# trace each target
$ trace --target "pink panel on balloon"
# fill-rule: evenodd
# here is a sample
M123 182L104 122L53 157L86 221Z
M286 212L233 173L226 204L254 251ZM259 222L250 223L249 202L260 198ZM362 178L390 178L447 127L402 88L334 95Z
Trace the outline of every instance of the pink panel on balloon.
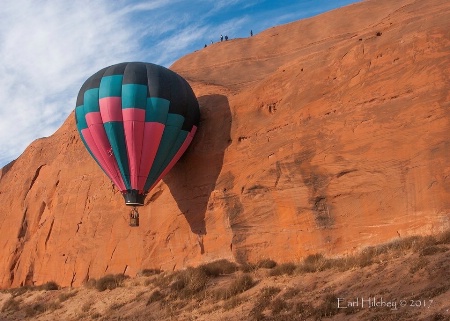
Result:
M88 127L89 127L92 125L99 124L103 124L103 121L100 112L89 112L91 113L87 113L86 116L85 116Z
M193 126L192 130L191 131L188 135L180 148L173 158L167 166L163 171L155 182L151 187L149 190L153 189L160 180L169 172L184 153L190 144L197 130L197 126Z
M121 97L104 97L106 98L102 98L99 100L100 110L101 116L104 123L114 121L122 121L122 114Z
M138 190L143 191L146 181L153 163L164 131L165 125L158 122L146 122L145 125L144 130L143 145L141 157L141 163L138 176Z
M121 111L123 116L123 121L136 121L145 122L145 111L144 109L134 108L126 108Z
M141 162L142 147L144 127L144 122L130 121L124 121L124 125L125 137L127 149L128 156L131 186L132 189L138 189L138 174Z
M113 182L121 191L126 189L121 177L119 174L119 170L115 161L112 164L109 160L111 157L107 155L98 147L94 138L93 137L89 128L87 128L82 130L82 134L84 139L89 147L95 158L99 163L102 168L109 177Z

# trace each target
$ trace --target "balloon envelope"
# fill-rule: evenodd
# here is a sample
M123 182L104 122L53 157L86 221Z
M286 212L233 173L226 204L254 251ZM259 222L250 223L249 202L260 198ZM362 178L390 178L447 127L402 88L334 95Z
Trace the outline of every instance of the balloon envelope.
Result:
M196 132L199 120L199 106L195 95L186 80L174 72L164 67L149 63L132 62L116 64L100 70L85 81L78 94L75 112L77 128L85 147L103 170L123 194L127 205L143 205L144 197L175 164L190 144Z

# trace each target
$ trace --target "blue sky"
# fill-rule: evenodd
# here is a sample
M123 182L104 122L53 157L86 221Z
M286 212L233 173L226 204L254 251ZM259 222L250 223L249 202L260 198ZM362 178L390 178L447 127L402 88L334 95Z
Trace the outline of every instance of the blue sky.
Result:
M201 48L212 41L218 42L221 34L234 38L248 37L251 29L256 34L268 28L315 15L359 1L351 0L222 0L141 0L3 0L0 9L0 123L0 168L17 158L34 139L51 135L58 129L73 110L78 91L85 79L98 70L109 65L125 61L146 61L170 67L173 62L185 55Z

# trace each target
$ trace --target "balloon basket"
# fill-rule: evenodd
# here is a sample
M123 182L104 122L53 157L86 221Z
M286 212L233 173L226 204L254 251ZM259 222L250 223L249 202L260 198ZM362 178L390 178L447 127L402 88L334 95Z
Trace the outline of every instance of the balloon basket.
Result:
M139 225L139 214L136 208L131 209L130 218L129 226L134 227L138 227Z

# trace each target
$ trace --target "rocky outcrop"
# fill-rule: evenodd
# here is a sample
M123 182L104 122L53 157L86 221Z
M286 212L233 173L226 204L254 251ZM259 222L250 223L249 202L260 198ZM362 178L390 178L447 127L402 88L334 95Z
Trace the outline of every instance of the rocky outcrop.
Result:
M88 279L110 273L135 274L143 268L177 269L221 258L243 262L271 258L280 262L298 260L309 254L344 255L367 246L414 234L431 234L450 228L450 123L450 54L450 2L442 0L421 1L417 0L373 0L356 4L312 18L272 28L250 38L217 43L182 58L171 67L189 81L199 99L202 118L197 136L185 155L162 182L148 195L145 206L140 209L140 228L128 227L128 210L121 195L86 152L78 136L72 114L54 135L34 141L18 159L0 171L0 288L55 281L62 285L78 286Z

